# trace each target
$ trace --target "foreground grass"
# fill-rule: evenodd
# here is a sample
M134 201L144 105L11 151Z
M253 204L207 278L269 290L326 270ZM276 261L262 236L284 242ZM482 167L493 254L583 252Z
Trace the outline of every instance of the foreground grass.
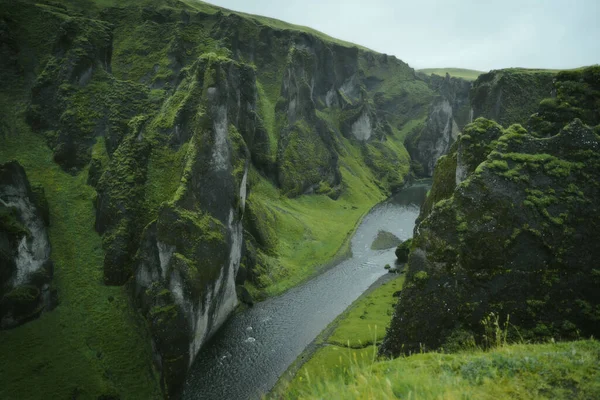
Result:
M0 162L16 159L24 166L30 182L43 185L49 205L51 222L49 233L55 270L53 282L58 291L59 305L55 310L44 314L39 319L14 329L0 332L0 399L44 399L97 398L102 395L120 394L122 399L146 399L161 398L158 382L150 363L152 356L149 341L123 287L107 287L102 282L103 251L100 237L94 230L93 188L86 185L87 171L73 177L61 170L52 160L52 154L40 136L33 135L18 113L7 112L4 122L9 128L0 145ZM5 106L4 110L16 111Z
M450 76L467 80L472 81L476 80L478 76L486 72L483 71L456 68L430 68L426 69L421 69L417 71L430 75L435 74L441 76L445 76L447 72Z
M304 385L298 385L284 397L308 399L446 399L591 399L600 397L600 342L593 340L531 345L509 345L486 352L476 351L451 354L427 353L399 359L369 363L367 359L347 358L348 367L342 371L338 369L324 375L307 375L303 379Z
M282 382L269 398L284 399L521 399L594 399L600 397L600 342L593 340L560 343L504 345L489 351L475 349L452 354L430 353L414 355L391 360L378 360L376 344L383 338L395 300L392 295L401 288L405 277L400 276L358 300L338 319L336 328L330 336L324 339L324 343L298 371L290 382Z

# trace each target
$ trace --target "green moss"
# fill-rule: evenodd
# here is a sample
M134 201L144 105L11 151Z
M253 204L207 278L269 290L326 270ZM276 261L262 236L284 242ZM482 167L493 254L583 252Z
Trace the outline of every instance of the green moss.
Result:
M421 285L426 283L428 281L429 277L428 273L425 271L419 271L414 275L413 279L417 285Z
M12 207L7 207L0 203L0 226L3 232L19 237L26 235L29 235L29 231L23 224L20 220L16 209Z
M0 163L15 158L23 165L32 184L43 184L49 205L51 222L49 233L55 270L53 282L57 289L60 303L56 309L41 316L41 318L14 329L0 332L0 396L6 398L70 398L75 393L82 393L91 398L117 392L123 397L161 398L160 391L151 364L151 350L140 321L131 307L125 289L120 287L107 287L102 284L102 270L103 252L100 238L94 230L93 189L86 185L87 175L86 171L74 176L64 173L52 160L52 154L40 137L31 133L19 112L23 107L2 97L0 101L3 110L11 110L4 115L13 115L4 122L20 131L19 137L5 137L0 148Z
M146 182L145 213L149 216L155 215L161 204L172 199L180 184L184 163L184 159L188 149L188 144L184 143L176 152L168 147L154 147L149 159Z
M543 70L529 70L517 68L493 71L480 75L474 83L470 94L470 98L475 117L482 117L493 119L505 127L515 123L525 123L536 110L540 101L549 95L552 89L552 83L557 71Z
M289 144L287 145L279 162L281 166L280 182L284 193L290 196L296 196L302 194L306 187L321 181L322 174L330 168L330 160L331 156L321 138L311 128L306 121L302 120L296 123L289 135Z
M448 155L440 157L437 162L434 171L432 188L422 207L419 219L424 219L431 211L436 203L451 197L456 186L456 177L457 157L456 150L452 149Z
M18 286L9 292L5 295L3 300L7 300L11 302L18 303L29 303L34 301L39 298L40 293L39 289L34 286L26 285Z

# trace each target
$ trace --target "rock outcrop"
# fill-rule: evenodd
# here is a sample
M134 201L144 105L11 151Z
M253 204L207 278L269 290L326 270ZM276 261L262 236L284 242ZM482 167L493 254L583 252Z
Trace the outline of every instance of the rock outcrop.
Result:
M600 145L597 108L593 106L600 96L598 67L592 67L575 73L565 72L557 75L558 88L562 88L552 102L558 109L565 109L574 101L579 116L586 118L544 120L545 100L535 118L562 128L553 135L541 137L541 131L528 131L518 124L504 130L498 123L480 118L466 128L452 152L438 161L434 175L434 184L428 202L422 210L409 259L407 281L380 352L389 355L444 348L453 349L474 342L485 346L489 333L482 322L493 315L500 327L508 324L509 338L530 340L567 339L600 334L598 309L600 297L596 288L600 282L596 261L600 255L598 243L600 222L597 201L600 191Z
M432 176L435 164L439 158L447 153L466 124L471 123L471 112L469 102L469 92L471 88L471 82L458 78L450 77L447 73L445 78L435 75L426 78L431 88L438 94L433 101L424 124L413 129L407 137L405 143L411 156L411 166L416 176Z
M50 258L51 249L47 231L49 220L49 214L42 187L31 187L22 166L15 161L0 165L0 329L13 328L39 316L42 312L51 310L56 304L57 299L56 292L52 287L53 264Z
M253 71L230 60L219 60L207 57L196 63L181 86L193 85L197 91L190 99L197 116L186 123L191 137L186 156L186 165L181 182L173 199L161 206L156 220L145 228L138 254L132 284L135 297L149 323L167 392L172 397L178 397L181 393L186 371L205 342L211 337L237 306L236 281L242 255L243 235L242 218L246 204L249 151L246 144L253 141L253 130L242 130L244 136L237 130L245 127L242 123L255 108L256 94L240 99L239 94L243 89L239 78L243 77L252 82ZM256 90L252 86L246 90Z
M516 123L524 125L532 114L537 110L541 100L551 97L556 92L552 85L557 73L550 71L515 68L511 69L496 70L480 75L474 83L470 95L470 101L472 109L472 119L481 117L493 120L506 127Z

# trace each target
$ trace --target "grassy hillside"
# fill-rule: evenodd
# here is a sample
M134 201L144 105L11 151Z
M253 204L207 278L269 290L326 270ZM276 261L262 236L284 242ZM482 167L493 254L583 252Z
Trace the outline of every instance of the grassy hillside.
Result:
M429 75L435 74L440 76L444 76L448 74L452 77L461 78L470 81L474 81L482 74L486 72L482 71L468 69L453 68L428 68L416 70L419 72Z
M600 373L597 366L600 343L595 340L531 345L526 344L503 346L489 351L473 350L450 354L432 353L420 354L388 361L372 361L373 353L362 356L340 354L340 362L345 364L344 368L323 368L313 373L298 377L299 382L295 388L283 397L293 399L320 399L324 398L345 399L373 398L382 399L465 399L589 399L596 398L600 392Z
M103 255L101 238L94 229L93 189L86 184L87 170L76 176L69 175L52 161L52 153L40 136L34 134L23 120L23 103L9 101L4 96L0 102L4 126L0 148L0 161L17 160L25 167L30 182L44 187L50 210L50 224L49 235L52 246L52 258L54 262L54 284L58 292L59 305L53 312L43 314L41 318L9 331L0 331L0 399L91 398L121 394L121 398L161 398L156 375L150 364L152 354L143 321L130 305L129 297L124 287L107 287L102 282L102 267Z

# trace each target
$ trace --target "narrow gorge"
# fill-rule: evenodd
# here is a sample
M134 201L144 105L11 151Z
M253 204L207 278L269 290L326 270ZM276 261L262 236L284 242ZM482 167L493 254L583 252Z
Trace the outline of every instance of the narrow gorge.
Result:
M401 59L327 36L313 29L225 9L196 0L61 1L0 0L0 381L0 398L144 399L219 398L218 388L231 386L230 398L258 398L267 393L298 356L345 310L389 269L407 278L379 354L389 356L482 343L481 319L491 313L515 324L523 340L571 340L599 335L597 218L600 74L597 66L571 71L504 69L481 74L476 80L415 70ZM394 244L412 238L407 266L395 265ZM394 245L369 248L381 230ZM251 345L250 360L233 361ZM239 374L239 386L227 384Z

